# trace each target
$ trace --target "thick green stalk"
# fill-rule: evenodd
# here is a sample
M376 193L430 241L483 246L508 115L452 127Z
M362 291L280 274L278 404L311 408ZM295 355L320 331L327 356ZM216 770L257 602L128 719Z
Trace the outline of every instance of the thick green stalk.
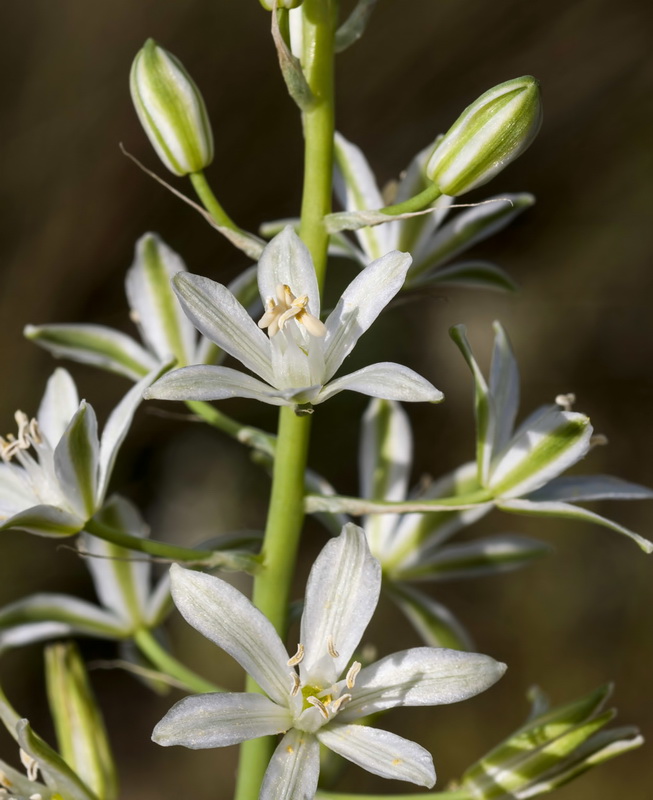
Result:
M200 676L180 662L160 645L149 629L141 629L134 634L134 642L145 656L149 659L156 668L182 685L192 693L213 693L225 690Z
M319 286L323 286L325 277L328 235L324 226L324 217L331 209L334 119L333 66L335 30L337 19L337 0L305 0L302 6L304 25L304 54L301 62L307 80L317 102L302 115L305 143L305 166L301 214L300 235L312 255ZM311 420L309 416L297 416L291 408L283 407L280 414L271 496L262 555L263 570L254 578L253 602L271 621L282 637L285 633L289 595L304 518L304 477L307 460ZM241 748L236 794L236 800L256 800L266 768L276 743L270 736L245 742ZM246 685L249 691L261 691L249 677Z

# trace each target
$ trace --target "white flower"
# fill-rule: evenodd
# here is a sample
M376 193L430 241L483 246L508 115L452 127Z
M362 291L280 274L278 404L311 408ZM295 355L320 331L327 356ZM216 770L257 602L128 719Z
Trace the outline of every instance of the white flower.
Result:
M30 419L20 410L15 415L18 431L0 440L0 530L18 528L44 536L65 536L78 533L89 519L102 507L117 454L146 388L161 372L160 367L150 373L130 390L110 415L100 439L95 414L91 406L79 400L76 387L68 371L58 368L50 378L36 418Z
M309 251L289 226L266 246L258 266L259 291L266 311L258 326L227 287L200 276L179 273L174 280L174 286L185 312L200 332L256 374L259 379L230 368L204 365L188 367L170 372L147 392L146 397L174 400L213 400L234 397L252 398L274 405L317 404L346 389L377 397L409 401L440 402L443 394L411 369L394 363L375 364L332 381L334 375L359 339L401 287L411 260L409 254L392 252L372 263L351 283L324 324L320 322L320 298L315 272ZM269 337L259 327L268 326Z
M363 530L349 523L340 536L328 542L314 564L307 584L298 651L291 659L269 620L242 594L222 580L175 566L171 568L173 599L188 622L234 657L261 687L265 695L250 693L205 694L188 697L178 702L156 726L152 738L159 744L203 748L224 746L267 735L285 733L266 771L260 796L264 800L286 797L312 798L317 788L320 743L372 773L429 787L436 781L431 755L420 746L389 732L354 723L363 717L398 706L435 705L460 701L487 689L503 674L505 666L484 655L422 647L399 652L364 668L351 659L377 604L381 579L379 563L370 554Z
M646 552L653 552L653 543L619 524L596 513L575 505L580 502L608 499L653 499L651 489L607 475L561 476L565 471L583 459L593 445L593 428L587 416L570 410L574 399L572 395L560 395L554 404L543 406L530 415L514 430L520 395L518 366L507 335L497 321L494 325L495 337L489 381L485 379L474 357L463 326L455 326L450 333L461 351L474 377L476 400L476 468L478 485L487 491L495 506L505 511L535 516L581 519L598 524L630 537Z

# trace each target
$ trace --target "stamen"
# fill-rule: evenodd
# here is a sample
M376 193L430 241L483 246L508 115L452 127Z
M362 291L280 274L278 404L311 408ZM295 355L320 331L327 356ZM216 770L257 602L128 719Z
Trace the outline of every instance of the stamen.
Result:
M4 788L11 788L12 784L12 783L8 776L2 771L0 771L0 786Z
M331 702L330 707L332 713L335 714L339 711L341 706L352 699L352 695L348 693L345 693L335 700Z
M329 714L325 704L316 697L312 696L306 698L307 702L317 708L325 719L329 720Z
M572 392L567 394L560 394L556 396L555 401L556 405L560 406L563 410L567 411L571 411L576 400L576 396Z
M21 762L26 770L27 776L30 781L36 781L39 770L39 766L35 759L33 758L21 748L19 752Z
M354 661L346 674L346 684L347 688L352 689L355 685L355 681L360 671L362 666L360 662Z
M296 696L299 691L301 686L301 682L299 677L296 672L292 672L291 675L293 685L290 693L292 697Z
M589 444L591 449L598 446L606 446L609 442L608 438L603 434L596 434L592 436L591 435Z
M287 322L294 319L297 323L302 324L310 335L317 337L322 337L326 335L326 328L322 322L307 311L309 301L308 294L296 298L288 285L280 284L276 287L276 300L272 297L267 298L265 305L266 310L258 323L259 328L268 328L270 339L282 330Z
M327 649L330 656L334 658L338 658L339 654L334 645L334 639L330 634L327 638Z
M293 666L297 665L301 663L304 657L304 653L305 649L303 644L298 643L297 650L296 654L288 660L287 665L289 666Z

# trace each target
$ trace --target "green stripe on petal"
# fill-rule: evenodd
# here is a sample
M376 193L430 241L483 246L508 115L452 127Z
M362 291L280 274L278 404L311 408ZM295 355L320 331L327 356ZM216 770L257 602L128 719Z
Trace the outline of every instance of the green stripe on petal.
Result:
M104 326L75 324L71 325L55 324L56 325L33 326L29 325L24 329L25 336L58 357L63 357L111 371L136 381L154 367L155 362L151 355L129 336Z
M466 333L466 328L462 325L456 325L449 330L450 336L459 349L470 369L474 378L475 388L476 440L476 454L479 484L486 486L489 478L490 462L493 455L492 448L494 439L495 413L489 389L484 377L473 355Z
M69 424L63 436L55 448L54 455L55 472L63 495L78 515L84 519L90 518L95 511L98 486L98 469L99 447L96 416L92 408L83 400L79 409Z

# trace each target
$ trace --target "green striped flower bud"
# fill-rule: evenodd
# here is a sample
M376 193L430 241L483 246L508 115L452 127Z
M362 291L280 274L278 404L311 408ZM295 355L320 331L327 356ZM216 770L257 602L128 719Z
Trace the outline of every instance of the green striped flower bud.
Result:
M160 46L153 39L149 39L135 57L130 74L130 88L134 105L142 125L155 150L167 168L175 174L181 176L200 171L210 164L213 158L213 137L205 104L198 88L179 60Z
M538 82L532 76L524 76L501 84L484 93L464 111L433 151L425 170L427 177L434 182L443 194L453 196L461 195L489 181L513 160L526 150L536 136L542 121L541 93Z
M532 692L535 715L521 728L482 759L468 769L463 776L461 788L476 800L518 800L548 793L568 782L592 767L642 744L643 740L636 728L629 726L605 729L615 714L614 710L602 710L611 690L611 686L605 686L574 702L549 710L547 701L539 690Z

